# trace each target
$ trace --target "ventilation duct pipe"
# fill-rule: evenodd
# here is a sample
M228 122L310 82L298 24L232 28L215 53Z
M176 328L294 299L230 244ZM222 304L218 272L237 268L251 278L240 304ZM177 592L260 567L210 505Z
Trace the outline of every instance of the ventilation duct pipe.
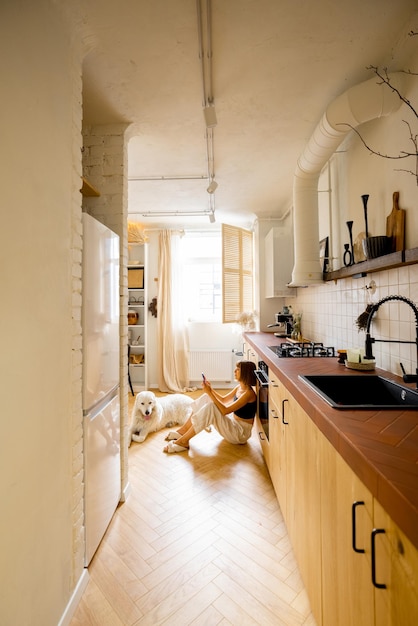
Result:
M324 166L350 131L350 126L354 128L365 122L388 115L397 110L402 103L401 98L385 84L378 82L376 77L351 88L339 96L330 104L299 159L294 176L293 191L294 221L294 248L295 260L290 287L303 287L324 282L319 258L318 182L320 174ZM390 74L390 82L397 90L402 90L403 78L402 73Z

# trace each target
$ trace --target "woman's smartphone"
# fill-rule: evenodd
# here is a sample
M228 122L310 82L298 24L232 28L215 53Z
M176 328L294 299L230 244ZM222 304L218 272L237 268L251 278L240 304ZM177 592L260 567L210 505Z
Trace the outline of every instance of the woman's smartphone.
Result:
M206 378L203 372L202 375L203 382L206 382Z

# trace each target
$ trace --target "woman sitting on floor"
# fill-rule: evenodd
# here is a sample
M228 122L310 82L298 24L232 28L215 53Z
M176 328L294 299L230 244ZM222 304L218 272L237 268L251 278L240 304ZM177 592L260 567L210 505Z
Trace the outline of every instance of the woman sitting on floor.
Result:
M250 437L256 411L257 399L256 394L253 388L256 384L256 378L254 372L257 366L251 361L242 361L236 363L234 375L239 384L226 395L222 396L212 389L211 383L204 378L203 383L204 394L192 404L192 416L176 431L171 431L166 438L170 443L164 448L164 452L169 453L183 452L188 450L190 439L198 433L212 425L227 442L234 444L245 444Z

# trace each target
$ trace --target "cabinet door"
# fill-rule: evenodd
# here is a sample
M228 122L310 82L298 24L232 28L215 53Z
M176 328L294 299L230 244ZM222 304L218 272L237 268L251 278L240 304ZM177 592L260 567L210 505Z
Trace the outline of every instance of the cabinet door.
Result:
M282 383L278 381L277 377L270 375L271 389L270 397L273 404L272 408L271 425L272 435L271 440L272 472L272 479L284 519L287 520L287 465L288 461L287 456L287 425L284 410L287 400L286 389Z
M287 460L286 477L286 521L289 535L306 589L310 600L312 611L317 621L321 624L321 555L320 504L320 482L318 436L318 430L311 420L290 394L286 390L286 395L283 406L286 425L286 456Z
M255 351L248 343L244 342L243 345L243 358L247 360L251 361L258 365L258 361L260 360L256 352Z
M375 544L375 575L377 584L386 586L386 588L375 588L376 626L416 626L418 622L418 551L392 520L375 499L374 504L374 528L385 531L376 537Z
M269 469L272 482L284 517L285 517L286 501L286 443L281 416L280 403L280 387L282 386L275 375L269 374L270 383L269 386L269 417L270 465Z
M255 422L255 428L256 428L265 461L270 473L270 448L269 441L267 437L259 419L258 415L256 415Z
M321 457L321 532L322 554L322 612L324 626L355 626L359 625L370 626L374 625L374 591L371 579L370 539L373 526L373 497L325 437L319 433Z
M269 441L260 420L258 415L256 415L255 424L257 431L265 462L270 471L269 465L270 459L270 448ZM252 347L244 340L243 347L243 358L251 361L257 365L260 359L258 355ZM259 393L263 393L263 389L261 389Z
M265 297L268 298L280 296L289 297L296 297L296 289L287 286L291 280L294 261L293 258L293 240L292 229L290 225L283 225L280 227L275 227L271 229L265 238Z

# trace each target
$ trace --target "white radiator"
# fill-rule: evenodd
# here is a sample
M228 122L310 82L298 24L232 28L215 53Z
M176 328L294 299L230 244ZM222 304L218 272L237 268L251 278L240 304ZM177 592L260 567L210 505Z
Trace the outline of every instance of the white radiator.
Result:
M232 379L232 356L233 354L231 350L194 350L189 353L189 377L191 381L200 381L202 377L203 372L209 381L215 381L230 382Z

